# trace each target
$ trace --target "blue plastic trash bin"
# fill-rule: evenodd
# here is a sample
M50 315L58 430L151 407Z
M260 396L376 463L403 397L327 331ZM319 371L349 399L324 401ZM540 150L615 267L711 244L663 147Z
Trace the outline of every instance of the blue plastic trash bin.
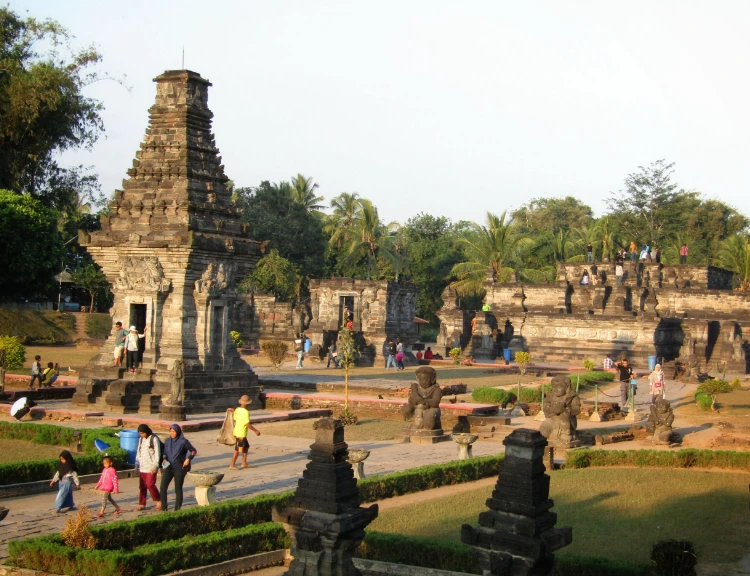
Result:
M137 450L139 437L137 430L123 430L119 433L120 441L120 447L128 452L128 457L127 462L133 466L135 463Z
M311 349L312 343L310 339L308 338L306 338L304 342L303 349L305 353L309 353L310 349Z
M648 356L648 366L649 370L653 371L655 368L657 361L657 356Z
M506 347L503 351L503 356L506 362L510 362L512 358L512 350Z

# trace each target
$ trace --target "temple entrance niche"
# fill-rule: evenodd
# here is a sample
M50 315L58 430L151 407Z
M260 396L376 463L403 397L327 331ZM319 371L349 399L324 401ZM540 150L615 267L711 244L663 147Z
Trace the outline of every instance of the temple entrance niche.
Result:
M339 296L339 326L345 325L346 321L344 317L344 307L348 308L349 312L354 316L354 295L348 295L344 296Z
M129 326L135 326L138 333L142 335L147 325L147 304L134 304L130 303L129 320ZM138 357L138 361L140 364L143 360L143 356L146 346L146 338L138 338L138 345L139 350Z

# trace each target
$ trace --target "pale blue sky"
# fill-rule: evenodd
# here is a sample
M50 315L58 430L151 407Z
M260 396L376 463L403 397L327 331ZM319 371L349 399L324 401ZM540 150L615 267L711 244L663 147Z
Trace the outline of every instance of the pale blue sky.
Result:
M183 44L186 68L199 72L214 84L209 94L216 138L228 175L238 186L287 179L298 172L314 177L327 201L344 190L373 199L384 219L402 221L422 211L458 219L483 220L485 212L517 207L535 197L574 194L601 214L608 192L620 189L625 175L661 157L676 163L676 181L682 186L728 202L750 216L750 173L747 169L750 118L748 89L750 1L664 1L377 1L159 1L10 0L10 7L23 14L57 19L75 34L80 45L95 43L105 59L100 69L116 76L126 74L131 93L111 81L88 87L88 94L104 101L106 134L92 152L65 156L65 161L94 165L108 196L119 186L143 136L155 91L152 79L166 69L180 69Z

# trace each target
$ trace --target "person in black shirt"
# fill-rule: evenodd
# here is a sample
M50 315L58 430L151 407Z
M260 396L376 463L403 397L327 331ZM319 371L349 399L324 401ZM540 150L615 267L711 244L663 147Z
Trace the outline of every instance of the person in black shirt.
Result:
M630 381L633 375L633 371L629 365L629 359L625 358L615 364L620 385L621 409L624 409L627 405L628 389L630 385Z

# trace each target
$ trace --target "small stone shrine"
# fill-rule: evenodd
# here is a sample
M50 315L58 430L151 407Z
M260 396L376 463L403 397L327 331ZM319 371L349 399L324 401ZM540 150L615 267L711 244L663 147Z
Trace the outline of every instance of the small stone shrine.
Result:
M548 441L550 446L562 448L573 448L581 445L581 441L577 437L577 416L581 410L581 402L573 387L569 377L560 375L552 378L551 384L552 388L550 393L545 397L544 412L546 418L540 427L540 432Z
M273 521L282 523L290 536L292 561L287 572L290 576L354 576L360 574L352 562L352 554L365 536L364 528L378 516L378 508L376 504L363 508L351 465L347 460L347 445L344 441L344 427L341 421L330 418L323 418L315 423L316 439L312 445L308 463L289 507L282 510L273 508Z
M466 524L462 525L461 540L472 547L478 556L480 568L485 576L544 576L550 574L554 565L553 552L572 543L572 527L555 528L557 514L550 511L554 504L549 497L550 477L545 474L544 455L547 442L539 432L527 429L517 429L502 441L506 447L504 463L493 493L486 503L489 510L479 514L479 527Z
M650 406L650 412L646 426L646 430L650 437L651 442L658 445L669 445L672 441L673 434L672 431L672 426L674 419L674 414L669 401L660 397L655 403Z
M123 369L111 368L115 337L111 335L97 357L82 370L73 403L82 406L94 403L102 410L121 413L160 413L170 419L184 419L184 413L215 413L234 405L237 397L245 393L253 400L251 408L259 408L257 377L240 357L230 336L232 312L240 300L234 285L253 270L262 253L262 243L249 239L249 228L234 205L211 129L212 114L206 101L210 82L189 70L174 70L156 77L156 101L149 111L149 127L121 190L116 191L107 214L101 216L101 230L92 233L80 232L80 241L109 279L115 296L111 320L134 326L142 337L138 372L123 374Z
M421 366L415 371L417 382L412 383L407 403L402 408L403 417L411 423L403 429L403 440L415 443L434 443L449 440L449 436L444 433L441 422L440 402L442 397L442 391L436 380L436 372L434 368L427 366Z

